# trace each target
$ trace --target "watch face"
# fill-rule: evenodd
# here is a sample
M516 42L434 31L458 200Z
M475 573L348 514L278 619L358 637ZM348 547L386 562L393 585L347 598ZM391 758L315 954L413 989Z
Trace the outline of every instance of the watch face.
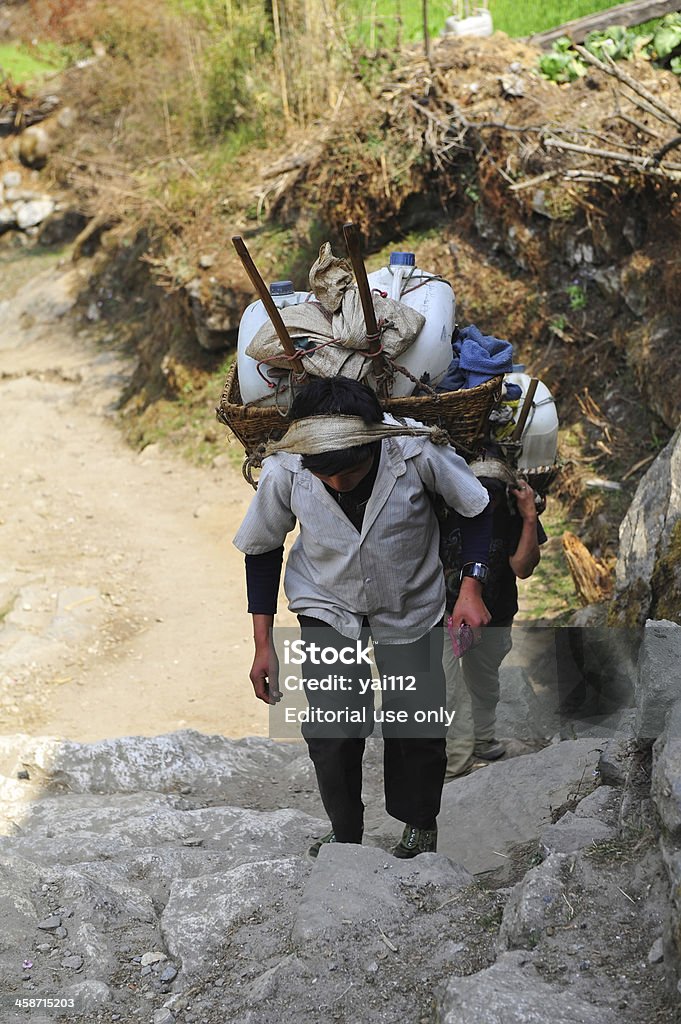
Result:
M481 563L474 563L463 567L461 574L461 578L468 577L474 578L482 583L486 581L488 574L488 567Z

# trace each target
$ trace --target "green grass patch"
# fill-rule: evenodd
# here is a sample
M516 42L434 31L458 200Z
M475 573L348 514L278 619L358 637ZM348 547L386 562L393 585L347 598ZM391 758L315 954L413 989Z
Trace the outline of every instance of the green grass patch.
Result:
M511 36L524 36L550 29L564 23L612 7L610 0L570 0L566 2L559 0L547 0L540 4L522 5L513 0L490 0L489 8L492 16L495 29L502 31Z
M541 561L530 580L519 581L520 610L516 621L534 621L538 619L550 619L557 623L562 622L581 606L575 592L574 585L564 556L560 539L565 529L575 533L578 525L568 520L560 502L549 495L546 510L540 519L549 540L541 549Z
M46 75L62 69L67 63L66 59L58 47L47 44L42 44L38 46L29 46L17 44L4 43L0 45L0 79L8 77L17 83L29 82L41 79Z
M353 0L345 4L342 13L350 38L361 41L371 49L393 45L397 42L414 42L423 38L422 4L414 0ZM490 0L489 7L495 29L512 36L525 36L551 28L568 21L612 7L610 0L571 0L564 2L549 0L541 4L523 5L513 0ZM428 27L430 36L438 36L443 30L446 19L453 14L452 0L428 0Z

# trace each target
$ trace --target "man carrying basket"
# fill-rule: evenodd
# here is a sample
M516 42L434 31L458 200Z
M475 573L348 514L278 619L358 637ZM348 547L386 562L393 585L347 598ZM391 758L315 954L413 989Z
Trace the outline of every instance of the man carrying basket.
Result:
M294 397L286 437L268 448L256 494L233 543L246 555L248 606L253 617L255 653L250 676L257 698L274 705L280 697L271 641L285 538L298 522L301 531L287 558L284 586L290 609L298 616L305 652L327 648L341 656L357 643L358 663L350 666L343 656L344 688L322 693L306 684L315 672L309 660L300 668L312 714L302 728L332 830L309 848L314 857L325 842L361 843L363 830L362 763L365 739L372 731L373 690L363 688L362 647L370 637L380 680L413 679L404 689L382 691L386 810L406 826L393 854L405 858L436 849L438 815L446 765L445 744L446 723L437 713L447 707L442 656L445 584L438 552L439 528L430 495L438 494L463 517L464 566L460 591L452 616L454 631L464 622L476 633L490 620L481 593L491 531L487 493L461 457L431 428L386 417L373 390L356 381L340 377L313 380Z

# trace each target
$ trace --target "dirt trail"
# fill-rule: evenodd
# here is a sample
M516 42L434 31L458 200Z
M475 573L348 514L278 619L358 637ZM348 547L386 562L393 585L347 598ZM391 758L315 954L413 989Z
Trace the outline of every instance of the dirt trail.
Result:
M267 734L266 710L253 697L248 677L251 652L250 623L245 611L242 558L230 543L252 493L232 464L200 470L150 447L138 454L125 445L111 416L112 406L133 367L128 358L100 346L74 325L70 311L83 271L54 269L41 273L0 304L0 396L3 424L0 442L0 731L48 734L84 741L120 735L152 735L187 727L232 736ZM5 272L2 290L9 291Z

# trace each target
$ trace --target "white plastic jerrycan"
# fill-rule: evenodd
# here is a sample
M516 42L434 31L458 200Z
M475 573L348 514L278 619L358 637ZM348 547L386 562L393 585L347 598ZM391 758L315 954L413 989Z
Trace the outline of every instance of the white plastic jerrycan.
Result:
M554 399L545 384L539 381L521 439L522 449L518 458L517 467L519 471L529 473L536 472L540 469L553 466L557 455L558 429L558 418ZM519 385L523 393L519 402L517 417L521 413L529 385L532 378L524 373L510 373L505 376L505 381Z
M455 295L450 285L436 276L417 267L415 254L410 252L392 252L390 258L389 265L368 275L370 287L386 293L388 297L400 302L420 312L425 318L425 324L412 345L395 360L399 365L403 365L416 380L420 380L426 372L429 376L427 382L432 385L437 384L444 375L452 359L451 339L455 323ZM396 370L392 393L393 397L403 397L412 394L416 385L412 379Z
M261 326L269 320L268 315L260 299L248 306L241 317L238 334L237 355L237 364L239 384L242 400L245 406L257 401L259 406L269 406L276 402L276 387L269 386L277 383L281 377L281 371L275 371L275 375L271 375L271 368L264 364L259 365L257 361L246 354L246 349ZM292 282L285 280L271 283L269 289L275 304L279 309L307 301L312 293L296 291Z

